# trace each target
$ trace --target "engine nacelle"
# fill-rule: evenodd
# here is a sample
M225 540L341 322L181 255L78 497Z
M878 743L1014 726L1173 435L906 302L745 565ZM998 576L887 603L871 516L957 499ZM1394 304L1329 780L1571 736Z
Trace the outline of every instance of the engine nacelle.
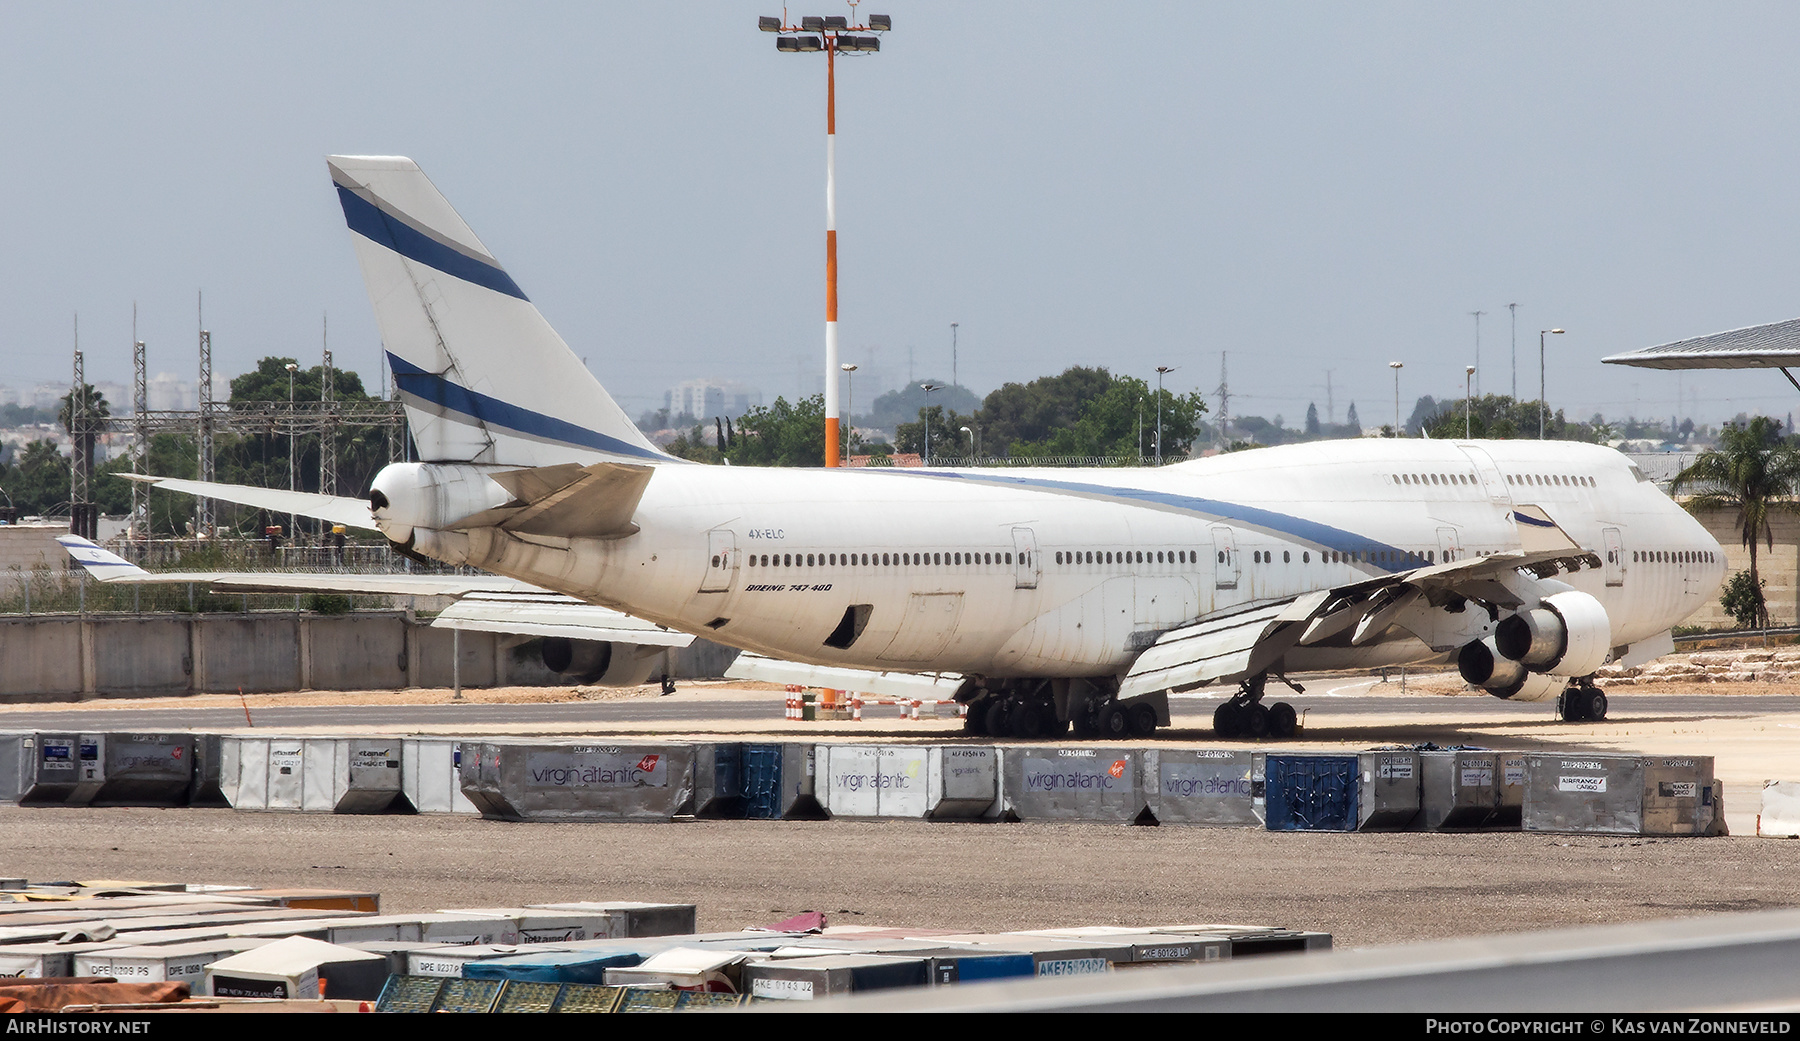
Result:
M1482 688L1494 696L1515 701L1540 701L1557 695L1567 683L1563 678L1529 670L1523 665L1498 653L1492 637L1465 644L1458 656L1459 671L1465 681Z
M661 657L664 648L642 645L548 637L541 643L541 658L547 669L578 683L617 687L636 686L645 683Z
M377 475L371 486L370 505L377 528L394 543L406 544L414 535L414 529L440 529L473 515L513 501L512 494L488 478L483 468L465 464L398 463L388 465Z
M1588 676L1605 663L1611 645L1611 625L1603 605L1590 594L1569 590L1545 597L1537 608L1520 612L1502 621L1495 631L1494 646L1501 655L1535 672L1564 677Z

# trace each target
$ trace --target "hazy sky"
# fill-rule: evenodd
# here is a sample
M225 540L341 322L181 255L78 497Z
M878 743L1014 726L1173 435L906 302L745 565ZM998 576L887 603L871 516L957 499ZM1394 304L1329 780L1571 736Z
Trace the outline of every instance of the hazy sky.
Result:
M1301 419L1309 402L1356 403L1365 424L1392 418L1392 360L1404 361L1401 397L1460 395L1482 309L1482 389L1511 389L1509 303L1518 302L1519 391L1536 396L1538 330L1553 325L1550 401L1574 415L1669 415L1679 392L1709 422L1746 409L1786 414L1800 396L1774 371L1685 374L1601 367L1603 354L1800 314L1796 4L1334 3L955 4L901 0L861 9L894 16L882 54L840 62L838 151L843 357L863 365L854 393L865 404L879 379L949 375L951 322L960 322L960 377L977 391L1087 363L1147 377L1172 364L1171 388L1214 391L1228 351L1234 413ZM152 368L194 378L195 292L203 287L218 369L237 373L268 353L317 361L324 313L339 364L375 377L379 342L323 159L327 153L404 154L416 158L548 317L634 415L688 377L740 378L772 397L817 388L822 361L824 57L778 53L754 22L779 4L7 3L0 52L8 156L0 276L0 382L68 379L71 315L79 311L90 379L129 380L132 302ZM848 11L826 2L791 15Z

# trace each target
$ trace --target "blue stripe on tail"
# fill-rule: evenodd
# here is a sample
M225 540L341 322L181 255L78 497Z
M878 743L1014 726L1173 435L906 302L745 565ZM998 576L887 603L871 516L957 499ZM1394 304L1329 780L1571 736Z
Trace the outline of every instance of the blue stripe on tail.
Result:
M437 374L426 371L389 352L388 356L395 385L400 392L485 423L537 438L616 454L656 460L671 459L666 453L636 445L611 436L502 401L497 398L462 387Z
M351 230L406 257L458 278L522 300L529 299L504 270L462 253L437 241L343 185L336 185L348 225Z

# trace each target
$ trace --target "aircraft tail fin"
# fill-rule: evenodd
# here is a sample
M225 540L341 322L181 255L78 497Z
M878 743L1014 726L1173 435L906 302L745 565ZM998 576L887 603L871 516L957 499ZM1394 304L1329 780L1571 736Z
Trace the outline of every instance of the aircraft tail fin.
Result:
M73 560L101 582L141 579L149 575L145 570L104 549L94 542L83 537L71 534L57 537L56 541L65 548Z
M653 462L670 458L646 439L415 163L409 158L332 156L329 164L412 433L423 460L542 466L623 458Z

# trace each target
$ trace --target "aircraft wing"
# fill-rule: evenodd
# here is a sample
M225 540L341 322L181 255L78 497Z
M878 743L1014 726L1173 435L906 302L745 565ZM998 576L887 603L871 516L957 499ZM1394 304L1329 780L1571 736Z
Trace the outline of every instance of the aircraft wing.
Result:
M1540 507L1519 505L1512 514L1521 536L1521 549L1407 570L1303 595L1222 612L1166 632L1137 658L1121 683L1118 697L1129 698L1163 690L1183 690L1252 677L1277 664L1291 648L1347 636L1352 647L1375 642L1407 609L1425 601L1437 604L1456 597L1508 608L1521 606L1518 596L1504 579L1521 570L1545 579L1557 573L1601 566L1597 555L1580 547Z
M830 688L893 697L931 699L950 699L965 680L957 673L908 673L864 670L844 667L810 665L777 659L746 651L739 654L725 672L725 678L791 684L815 688Z
M299 515L366 530L376 530L367 499L229 484L128 474L120 476L165 490L185 493L205 498L213 498L278 513Z
M488 575L454 575L344 574L291 572L149 572L77 535L60 536L57 540L86 571L100 582L126 584L165 584L202 583L222 592L329 592L363 594L455 596L457 600L431 623L433 627L685 648L695 637L603 607L559 594L514 579Z

